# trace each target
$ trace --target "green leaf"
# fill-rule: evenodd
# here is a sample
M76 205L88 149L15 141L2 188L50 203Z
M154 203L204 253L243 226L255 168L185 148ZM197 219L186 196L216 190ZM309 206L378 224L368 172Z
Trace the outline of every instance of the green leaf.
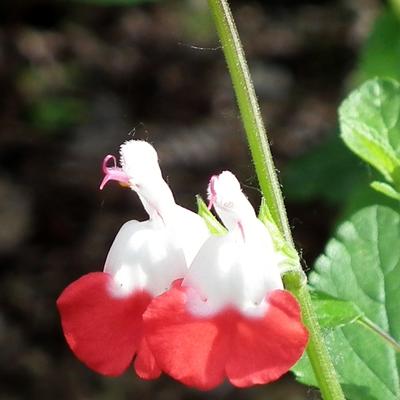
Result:
M363 316L362 312L353 302L339 299L317 291L312 291L310 292L314 308L316 312L320 326L324 328L336 328L355 322Z
M266 225L267 225L273 221L273 218L271 214L266 201L264 197L262 197L258 215L258 218ZM276 229L278 229L276 226L275 224Z
M387 196L396 200L400 200L400 193L390 185L384 182L375 181L370 184L370 185L373 189Z
M198 215L202 217L206 224L211 234L218 236L225 235L227 232L226 228L218 221L208 208L206 204L201 197L202 196L197 195L196 198L198 210Z
M324 254L316 262L315 271L310 276L310 284L314 289L333 297L354 303L368 319L398 342L400 338L400 314L399 310L400 298L400 253L399 249L400 237L400 214L390 208L379 206L373 206L364 209L355 214L347 221L340 225L334 238L329 241ZM347 400L398 400L400 396L400 385L399 381L400 361L399 354L380 336L360 324L356 323L331 330L325 330L325 337L346 396ZM305 355L293 369L301 382L317 386L308 360Z
M266 227L271 235L274 245L276 251L280 252L284 255L287 260L284 261L281 266L284 271L286 271L299 268L300 263L297 251L290 245L286 241L284 237L279 229L275 223L271 214L265 198L263 197L261 201L258 217L261 221Z
M369 36L361 52L359 64L356 76L356 82L361 83L377 76L382 77L386 77L400 80L400 20L392 10L385 10L377 19Z
M388 181L396 186L400 184L400 85L397 81L389 79L375 79L367 82L358 89L352 92L339 108L339 114L342 138L348 147L357 155L380 171Z

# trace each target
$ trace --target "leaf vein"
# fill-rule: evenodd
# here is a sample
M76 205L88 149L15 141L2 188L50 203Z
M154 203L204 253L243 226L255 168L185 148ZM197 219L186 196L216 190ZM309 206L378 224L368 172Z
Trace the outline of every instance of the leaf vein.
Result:
M385 388L387 388L388 392L389 392L395 396L398 394L394 392L393 392L391 388L388 386L386 382L384 382L382 378L378 375L376 373L368 364L364 359L356 350L352 345L351 341L350 340L343 329L340 329L345 339L349 346L357 357L362 363L371 373L372 375L376 377L378 381L380 381Z

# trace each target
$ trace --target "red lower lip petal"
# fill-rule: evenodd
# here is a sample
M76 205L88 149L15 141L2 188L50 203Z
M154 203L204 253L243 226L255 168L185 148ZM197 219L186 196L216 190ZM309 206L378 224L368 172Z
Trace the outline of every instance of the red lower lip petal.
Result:
M146 337L153 353L157 355L157 362L161 369L186 385L203 390L208 390L220 385L226 377L234 386L243 387L271 382L277 379L291 368L302 355L308 340L308 334L301 321L300 309L296 300L289 292L281 290L272 291L267 299L269 305L264 316L260 318L247 317L231 307L211 316L196 316L189 312L187 305L188 299L185 288L175 287L168 292L154 299L144 315Z
M130 295L123 297L113 297L110 287L114 282L110 274L99 272L95 272L83 276L68 286L62 293L56 302L60 313L63 330L66 339L75 356L93 370L103 375L114 376L122 374L131 363L136 352L142 355L140 375L155 376L154 368L149 361L150 357L147 348L143 348L143 330L142 315L151 300L151 296L145 292L134 292ZM152 370L146 371L146 364Z

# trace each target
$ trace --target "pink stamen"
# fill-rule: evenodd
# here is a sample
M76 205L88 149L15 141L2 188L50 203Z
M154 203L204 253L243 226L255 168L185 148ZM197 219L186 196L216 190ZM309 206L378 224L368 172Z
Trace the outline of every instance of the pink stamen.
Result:
M113 160L113 164L115 164L110 168L116 168L116 160L115 156L111 155L107 155L104 159L102 165L102 169L105 174L107 173L109 168L108 163L109 160Z
M219 176L215 175L211 177L209 184L209 192L210 194L209 199L208 210L212 210L211 209L216 201L217 195L215 188L215 183Z
M111 155L107 155L104 159L102 165L102 169L105 175L100 185L100 190L102 190L109 181L114 180L119 182L124 185L129 185L129 178L127 174L120 168L116 164L116 160L115 156ZM114 165L109 166L109 161L112 160Z

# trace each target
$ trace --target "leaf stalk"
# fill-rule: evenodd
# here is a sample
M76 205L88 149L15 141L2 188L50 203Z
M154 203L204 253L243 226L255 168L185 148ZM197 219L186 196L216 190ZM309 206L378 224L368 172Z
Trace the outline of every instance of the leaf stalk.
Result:
M397 352L400 352L400 344L387 333L376 324L367 318L365 317L361 317L361 318L357 320L357 322L377 335Z

